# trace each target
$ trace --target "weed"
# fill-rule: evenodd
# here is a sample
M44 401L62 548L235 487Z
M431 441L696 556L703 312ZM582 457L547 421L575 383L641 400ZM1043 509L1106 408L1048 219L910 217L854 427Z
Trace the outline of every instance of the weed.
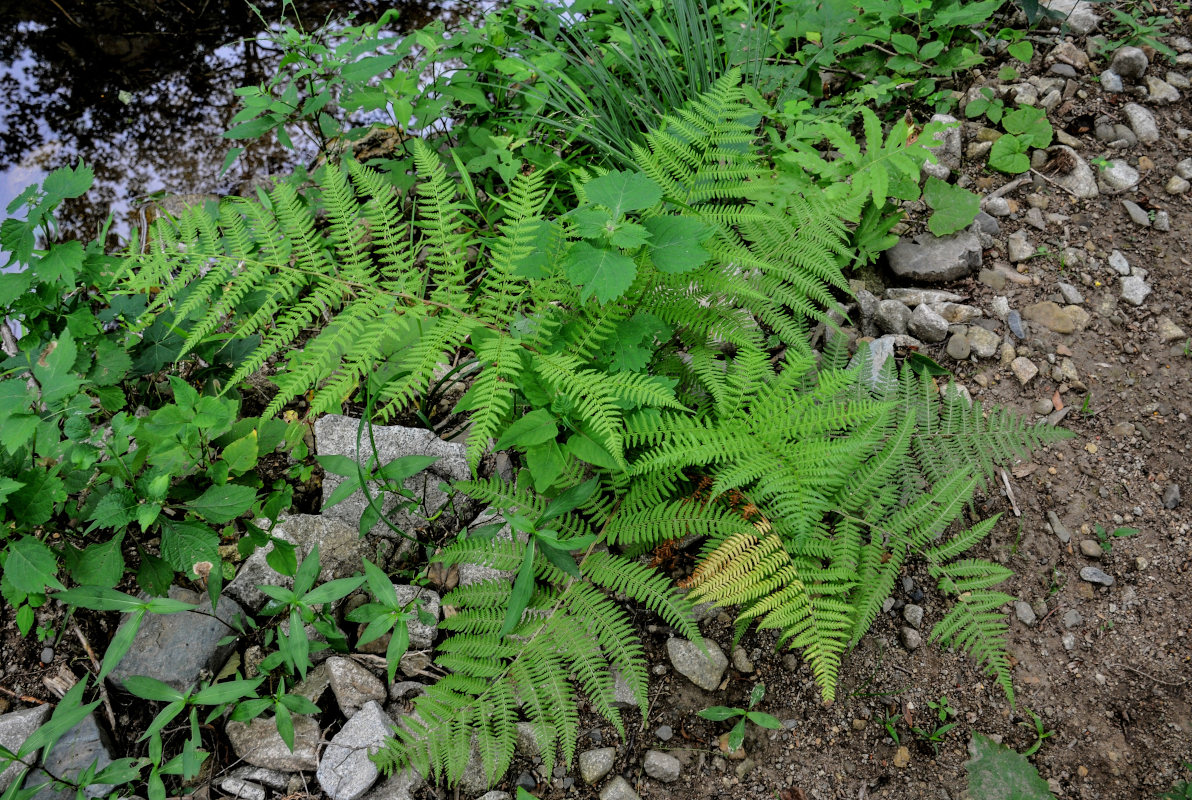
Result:
M932 748L933 752L938 755L940 748L944 742L949 731L956 727L958 723L948 721L949 717L954 716L956 712L950 705L946 696L941 696L938 701L929 701L928 706L934 713L935 721L930 725L912 728L913 732L928 743Z
M1192 800L1192 782L1185 779L1179 779L1172 787L1172 788L1161 796L1161 800ZM1185 771L1192 771L1192 762L1182 764Z
M713 706L698 712L698 716L713 721L721 721L738 717L740 718L728 734L727 742L730 752L738 750L744 742L746 722L751 722L761 727L776 730L781 729L782 723L775 717L767 713L751 710L763 699L765 692L765 683L757 683L750 693L748 709L719 706Z
M1032 717L1032 722L1022 721L1017 724L1020 726L1029 729L1033 728L1036 737L1034 741L1030 746L1022 755L1029 756L1034 754L1039 751L1046 739L1055 735L1055 731L1046 729L1041 717L1033 711L1029 709L1023 709Z
M1108 555L1113 553L1113 538L1124 538L1138 534L1140 530L1127 527L1119 527L1108 533L1105 528L1099 524L1094 526L1095 534L1103 552Z
M897 729L897 723L902 718L902 714L887 714L880 720L885 730L896 746L900 745L900 735Z

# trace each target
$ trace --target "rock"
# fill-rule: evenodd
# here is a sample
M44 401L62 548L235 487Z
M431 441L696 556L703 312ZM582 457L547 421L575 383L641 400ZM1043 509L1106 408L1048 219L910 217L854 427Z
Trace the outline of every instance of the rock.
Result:
M259 784L234 777L228 777L221 781L219 785L221 790L240 800L264 800L266 796L265 788Z
M1165 316L1158 319L1157 326L1157 332L1161 342L1165 344L1173 341L1177 341L1186 339L1187 335L1182 328L1177 325L1169 318Z
M515 751L521 755L531 759L539 758L543 753L533 724L524 721L516 723L517 734L515 745Z
M1022 314L1026 319L1041 325L1055 332L1065 334L1074 332L1075 326L1070 316L1056 303L1049 301L1045 301L1025 307Z
M406 769L377 784L364 796L364 800L414 800L413 793L422 787L426 781L417 772L411 769Z
M11 712L0 716L0 746L16 753L32 733L48 720L55 706L45 704ZM21 764L14 762L0 772L0 793L4 792L12 783L23 768ZM31 758L37 758L37 752L31 754Z
M967 336L972 352L980 358L987 359L995 356L1001 341L999 335L980 327L974 326L969 329Z
M310 717L294 715L293 719L294 735L294 749L292 753L280 736L272 719L255 718L249 723L230 720L224 728L236 757L252 765L285 773L315 770L318 766L318 749L320 742L320 731L318 725Z
M982 201L981 208L984 212L994 217L1007 217L1013 212L1009 202L1005 197L991 197Z
M874 322L882 333L903 334L907 332L912 313L906 305L896 300L882 300L878 305L874 318Z
M1038 373L1038 368L1032 361L1025 357L1020 356L1013 359L1010 366L1021 385L1025 387Z
M936 237L922 233L912 241L903 239L885 254L892 272L901 277L928 282L952 281L966 276L982 264L982 250L979 238L971 232L965 231L950 236Z
M1057 61L1080 70L1086 70L1089 65L1089 58L1087 54L1070 41L1062 41L1050 51L1047 57L1048 62Z
M673 738L673 729L668 725L662 725L656 729L655 734L660 741L666 742Z
M1086 199L1096 197L1099 193L1097 177L1093 170L1075 150L1068 146L1062 144L1053 146L1047 150L1053 160L1057 159L1070 168L1065 172L1059 172L1051 177L1054 181L1076 197Z
M1062 281L1057 283L1057 287L1065 302L1071 304L1079 305L1084 303L1084 299L1082 294L1076 286Z
M467 586L494 580L511 581L515 575L515 571L509 571L499 570L484 564L463 563L459 565L458 574L459 586ZM490 525L499 524L503 526L494 536L494 540L500 540L511 541L513 536L511 526L505 523L503 517L495 513L491 509L487 509L468 526L469 531ZM520 538L525 539L524 533Z
M909 308L913 308L925 303L931 305L946 303L957 303L964 300L964 296L950 292L941 290L906 288L888 288L885 293L886 299L897 300L901 302Z
M294 545L296 558L301 563L318 544L320 572L318 584L350 576L361 571L367 550L366 542L359 536L357 525L333 516L298 514L280 517L270 534ZM236 576L223 591L252 612L259 611L268 597L256 587L264 585L292 588L293 578L277 573L267 564L266 557L272 545L254 550L238 570ZM263 520L257 523L267 529L269 523Z
M1071 629L1080 626L1083 621L1082 615L1074 609L1070 609L1063 614L1062 621L1066 629Z
M1099 190L1107 194L1119 194L1128 190L1137 184L1140 179L1140 173L1124 161L1116 160L1110 162L1098 172L1096 179Z
M1045 416L1050 413L1054 407L1052 401L1046 398L1042 398L1033 402L1031 407L1033 412L1040 416Z
M633 687L620 671L614 668L612 672L614 680L614 698L612 704L615 708L624 709L638 708L638 699Z
M1122 110L1132 130L1139 142L1149 144L1159 141L1160 134L1157 122L1152 112L1146 108L1136 103L1127 103Z
M1137 47L1129 46L1123 46L1115 51L1109 68L1124 78L1135 80L1142 78L1149 65L1149 60L1143 50Z
M1147 76L1145 80L1150 100L1157 103L1168 104L1179 102L1181 98L1180 92L1173 86L1169 83L1159 78L1152 76Z
M996 291L1001 291L1005 288L1007 280L1005 274L997 270L983 269L979 272L978 280Z
M961 129L958 119L949 115L936 113L932 116L930 122L942 124L948 126L933 139L940 144L926 148L935 155L940 166L953 170L960 168L962 154Z
M950 324L963 324L983 317L984 315L980 308L970 305L947 302L930 304L930 308Z
M1161 232L1169 232L1171 228L1170 214L1164 210L1160 210L1156 212L1152 225L1154 229Z
M1186 158L1177 163L1175 169L1177 175L1182 178L1192 181L1192 158Z
M1071 533L1060 520L1054 511L1049 511L1047 514L1048 520L1053 532L1059 538L1062 543L1068 543L1071 539Z
M1079 36L1087 35L1098 28L1100 18L1093 9L1093 5L1085 0L1048 0L1042 4L1059 14L1059 16L1071 31Z
M897 768L906 768L910 762L910 756L909 749L905 746L899 746L893 758L893 765Z
M1123 301L1135 306L1141 306L1153 289L1142 279L1136 276L1129 276L1120 279L1120 295Z
M1172 483L1166 486L1162 493L1162 503L1165 509L1176 509L1181 503L1180 485Z
M916 630L921 630L924 614L924 610L921 606L914 604L908 604L902 608L903 619Z
M241 767L236 769L231 773L231 777L265 786L280 792L286 789L288 782L288 776L284 773L259 767Z
M616 747L604 747L579 753L578 764L581 777L586 784L594 784L611 772L615 763L616 753Z
M387 694L384 684L372 673L351 659L332 656L317 669L326 669L330 687L335 695L339 708L349 719L370 702L385 702Z
M429 588L406 585L394 584L393 588L398 601L414 613L407 617L407 622L410 650L426 650L432 647L437 636L438 623L441 612L439 595ZM363 652L367 652L384 655L390 640L390 635L386 634L360 648ZM431 618L432 622L423 622L420 610ZM361 622L360 630L362 633L366 624Z
M1096 567L1085 567L1080 570L1079 574L1082 580L1088 582L1111 587L1114 583L1114 578Z
M599 794L599 800L641 800L640 796L635 792L630 784L622 776L617 776L604 787Z
M1066 651L1070 652L1074 650L1076 646L1076 637L1071 633L1066 633L1062 635L1062 645Z
M1129 200L1123 200L1122 204L1131 220L1136 224L1145 227L1151 227L1151 220L1146 211L1142 209L1139 205Z
M92 712L62 735L42 761L42 768L31 771L24 783L25 789L47 783L51 775L68 780L76 779L83 771L93 768L98 772L111 764L114 758L112 744L108 735L99 725L96 716ZM77 792L67 789L56 791L47 786L35 794L31 800L74 800ZM102 784L94 784L84 789L84 796L90 798L106 797L114 787Z
M903 627L900 631L900 641L907 650L912 652L920 647L922 643L922 638L920 632L910 627Z
M512 800L512 796L505 792L497 790L493 790L476 799L479 800ZM536 784L526 787L528 790L534 788ZM519 786L521 779L519 776ZM525 776L527 773L523 773ZM532 776L530 779L533 780Z
M1102 556L1102 549L1100 543L1092 539L1082 539L1079 544L1079 548L1083 556L1099 560Z
M963 334L958 334L952 336L949 340L946 349L947 354L952 358L959 361L968 359L971 352L971 347L968 338Z
M1124 91L1124 83L1123 78L1111 69L1106 69L1100 74L1099 79L1100 85L1103 90L1108 93L1120 93Z
M1032 626L1036 623L1037 619L1035 612L1029 604L1021 600L1014 603L1016 617L1024 624L1028 626Z
M643 769L650 777L665 783L675 782L680 777L681 769L680 761L672 755L655 750L648 750L643 761Z
M997 235L1000 231L1000 225L994 217L984 211L978 211L973 223L977 228L979 232L989 235Z
M947 336L949 323L925 303L916 307L911 316L908 326L909 333L926 342L934 343L943 341Z
M448 495L438 487L440 482L469 479L472 475L466 460L465 445L445 442L428 430L395 426L372 426L372 435L376 442L378 463L384 465L397 458L414 455L439 457L430 467L405 481L403 486L418 498L424 511L430 516L437 514L449 501ZM329 414L319 419L315 425L315 437L318 454L357 457L357 439L361 421L353 418ZM428 524L427 519L418 513L404 510L406 499L387 494L382 497L382 508L395 526L412 534ZM358 491L325 513L356 527L367 506L363 493ZM324 502L343 481L343 477L327 472L322 485ZM361 439L360 459L366 463L372 456L367 430ZM378 521L369 532L384 537L397 537L384 522ZM374 483L369 486L374 498L380 494L378 484Z
M196 606L196 610L172 614L149 614L144 617L128 652L109 676L113 683L121 685L126 678L136 675L151 677L179 690L187 690L195 683L204 669L216 674L234 647L234 642L219 644L231 630L227 624L243 614L241 607L232 598L223 597L213 615L209 596L178 587L170 587L168 594L170 598ZM122 626L129 623L129 615L123 615Z
M709 653L705 654L701 646L685 639L674 637L667 641L667 652L674 668L698 686L708 691L712 691L718 688L721 679L728 665L728 660L718 645L710 639L703 640Z
M753 673L755 666L741 646L735 646L731 653L731 659L733 668L742 673Z
M377 767L369 758L393 732L394 724L378 703L369 702L347 722L328 744L319 762L316 777L323 790L331 800L355 800L363 795L375 782L379 774Z
M1128 261L1124 255L1118 250L1113 250L1108 259L1109 265L1120 275L1129 275L1131 271Z
M1008 256L1011 263L1016 263L1028 260L1035 255L1035 248L1028 240L1025 231L1018 231L1008 237L1007 244Z
M1165 191L1170 194L1177 195L1187 193L1192 186L1189 181L1177 175L1173 175L1168 181L1165 186Z

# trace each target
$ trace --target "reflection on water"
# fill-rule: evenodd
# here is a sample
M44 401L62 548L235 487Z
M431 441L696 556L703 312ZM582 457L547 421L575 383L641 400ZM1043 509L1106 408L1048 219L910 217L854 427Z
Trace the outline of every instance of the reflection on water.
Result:
M60 211L60 227L65 237L94 238L110 211L116 218L116 231L126 234L134 219L134 201L152 193L227 193L254 177L280 172L313 156L309 145L295 141L297 154L270 142L254 143L225 177L218 175L230 142L220 137L237 110L234 89L266 81L280 57L260 35L262 24L242 0L0 0L0 213L23 188L56 168L83 160L94 167L96 179L92 192ZM340 18L355 12L357 21L372 22L388 7L403 9L400 21L406 28L421 25L443 12L440 3L296 0L295 4L308 30L330 16ZM278 20L280 2L258 2L266 21Z

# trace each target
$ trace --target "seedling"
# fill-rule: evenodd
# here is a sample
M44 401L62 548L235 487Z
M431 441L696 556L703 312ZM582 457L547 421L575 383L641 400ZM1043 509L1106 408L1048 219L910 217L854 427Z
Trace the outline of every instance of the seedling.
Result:
M718 706L713 706L698 712L698 716L713 721L721 721L737 717L741 718L728 734L727 742L730 752L738 750L744 742L746 722L752 722L761 727L776 730L781 729L782 723L775 717L766 713L752 710L765 695L765 683L758 683L751 691L748 709Z
M1033 722L1022 721L1017 724L1020 726L1029 729L1033 727L1035 732L1036 739L1027 750L1022 755L1029 756L1035 754L1041 747L1046 739L1055 735L1055 731L1046 729L1039 715L1029 709L1025 709L1027 713L1031 716Z
M1192 800L1192 782L1185 780L1178 780L1172 787L1172 788L1161 796L1161 800ZM1192 763L1184 763L1184 770L1192 770Z
M934 753L938 755L940 746L944 743L946 736L951 729L955 728L958 723L952 722L947 722L949 716L955 713L951 707L946 696L942 696L938 702L928 702L928 706L935 712L936 722L933 726L915 727L911 730L931 745Z
M889 736L894 742L896 746L900 745L900 736L897 730L897 723L901 718L901 714L888 714L881 719L884 728Z
M1112 553L1114 538L1124 538L1135 535L1140 531L1137 529L1126 527L1119 527L1109 533L1098 523L1094 528L1097 539L1104 553L1108 555Z

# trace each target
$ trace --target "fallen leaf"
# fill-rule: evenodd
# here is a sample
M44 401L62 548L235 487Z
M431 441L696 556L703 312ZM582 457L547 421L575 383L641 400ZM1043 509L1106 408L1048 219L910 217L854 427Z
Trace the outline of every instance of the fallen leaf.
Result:
M1061 398L1060 394L1057 389L1053 395L1052 399L1055 410L1061 410L1064 408L1064 404Z

